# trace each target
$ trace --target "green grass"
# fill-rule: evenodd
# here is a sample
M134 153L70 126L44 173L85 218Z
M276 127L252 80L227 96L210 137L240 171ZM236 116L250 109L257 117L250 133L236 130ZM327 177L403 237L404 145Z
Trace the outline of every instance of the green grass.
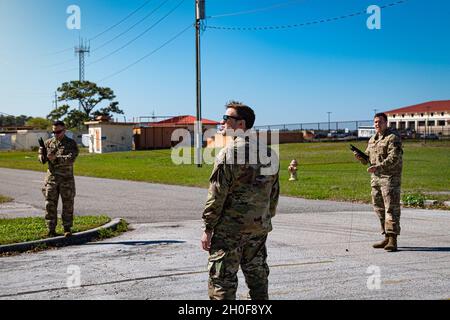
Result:
M38 240L47 238L47 234L48 232L44 218L17 218L13 219L0 219L0 245L18 243L22 242ZM110 218L106 216L75 216L74 221L73 232L80 232L95 228L110 222ZM57 230L56 230L59 235L63 235L63 231L61 223L61 219L59 219Z
M4 196L0 195L0 204L10 202L14 199Z
M103 229L99 230L99 235L98 240L100 240L114 237L118 236L123 233L129 230L129 226L127 222L126 221L122 219L117 226L116 230L107 229Z
M280 170L281 192L285 195L315 199L328 199L344 201L351 201L370 202L370 177L365 168L354 159L347 143L335 142L337 143L308 143L280 145L281 171ZM141 151L95 155L82 153L74 166L76 175L180 185L190 186L207 187L212 165L206 165L199 169L196 165L174 165L170 159L171 150L159 150L155 151ZM404 142L404 165L402 187L403 193L423 193L450 190L450 141L437 141L424 144L420 142ZM25 152L0 152L0 167L45 171L45 167L37 162L35 153ZM295 158L299 161L298 172L299 182L288 182L289 175L287 169L290 161ZM367 142L355 142L356 147L364 150ZM442 200L450 200L449 196L444 195Z

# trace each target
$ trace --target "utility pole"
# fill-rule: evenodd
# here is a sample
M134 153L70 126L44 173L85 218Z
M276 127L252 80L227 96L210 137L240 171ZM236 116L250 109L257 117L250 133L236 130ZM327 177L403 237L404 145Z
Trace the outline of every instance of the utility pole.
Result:
M201 71L200 48L200 36L201 20L205 20L205 0L195 0L196 8L196 20L195 24L196 34L196 94L197 100L196 104L197 114L197 127L195 141L197 165L199 168L202 167L202 127L201 104Z
M374 111L374 115L376 115L378 110L379 109L373 109Z

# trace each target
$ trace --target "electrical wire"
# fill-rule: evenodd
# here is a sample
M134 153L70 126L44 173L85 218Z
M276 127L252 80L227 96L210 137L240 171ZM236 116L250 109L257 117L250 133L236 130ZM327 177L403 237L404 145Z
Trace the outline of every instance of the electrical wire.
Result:
M147 19L151 16L160 8L168 2L170 0L165 0L157 7L144 17L136 23L123 32L118 35L110 40L107 41L98 47L92 50L91 52L93 52L97 51L117 39L123 35L127 33L133 29L138 25Z
M130 18L150 3L153 0L147 0L144 4L140 6L121 20L93 37L88 40L90 41L95 40L104 34L108 32L124 22ZM66 52L73 50L73 46L69 48L63 49L52 53L46 54L49 55L54 55Z
M209 16L205 17L208 19L225 17L242 15L249 14L257 13L271 10L276 9L287 6L297 3L305 1L306 0L293 0L286 2L277 4L270 6L257 9L250 10L224 14Z
M112 74L111 74L104 78L98 81L99 82L103 82L103 81L113 77L127 70L142 61L154 54L172 42L183 34L192 27L194 26L191 22L188 26L171 38L160 46L144 56L126 67Z
M209 29L227 30L238 31L251 31L272 30L276 30L302 27L312 25L330 22L358 16L366 13L366 10L360 11L341 16L337 17L330 18L317 20L309 22L294 24L283 25L267 26L243 27L235 27L213 26L207 25L206 28ZM382 9L402 4L409 0L399 0L399 1L385 5L379 7Z
M181 0L179 3L166 14L152 25L137 36L120 47L108 54L86 65L86 66L90 66L106 59L127 47L137 40L143 36L155 27L164 20L183 4L186 0ZM74 71L79 69L77 68L72 68L57 73L64 73Z
M92 41L98 38L109 31L116 27L133 16L135 14L145 7L145 6L153 0L147 0L145 3L132 12L126 17L117 23L110 27L104 31L89 39L89 41Z

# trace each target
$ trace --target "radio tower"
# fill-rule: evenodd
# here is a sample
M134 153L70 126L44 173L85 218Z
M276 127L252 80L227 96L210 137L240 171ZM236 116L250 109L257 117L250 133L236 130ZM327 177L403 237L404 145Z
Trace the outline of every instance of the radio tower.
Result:
M75 54L79 56L79 81L81 82L85 80L85 53L90 53L90 43L87 44L80 38L78 47L75 47ZM79 103L79 112L81 109L81 103Z
M79 81L84 81L85 79L85 53L90 53L90 44L85 42L84 43L82 39L80 39L80 43L78 47L75 47L75 54L79 56Z

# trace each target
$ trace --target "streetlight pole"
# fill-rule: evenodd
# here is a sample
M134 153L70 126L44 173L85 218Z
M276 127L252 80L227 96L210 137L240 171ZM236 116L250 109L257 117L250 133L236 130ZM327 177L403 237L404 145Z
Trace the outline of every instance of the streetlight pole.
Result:
M330 127L330 114L333 112L327 112L328 116L328 132L330 133L331 132Z

